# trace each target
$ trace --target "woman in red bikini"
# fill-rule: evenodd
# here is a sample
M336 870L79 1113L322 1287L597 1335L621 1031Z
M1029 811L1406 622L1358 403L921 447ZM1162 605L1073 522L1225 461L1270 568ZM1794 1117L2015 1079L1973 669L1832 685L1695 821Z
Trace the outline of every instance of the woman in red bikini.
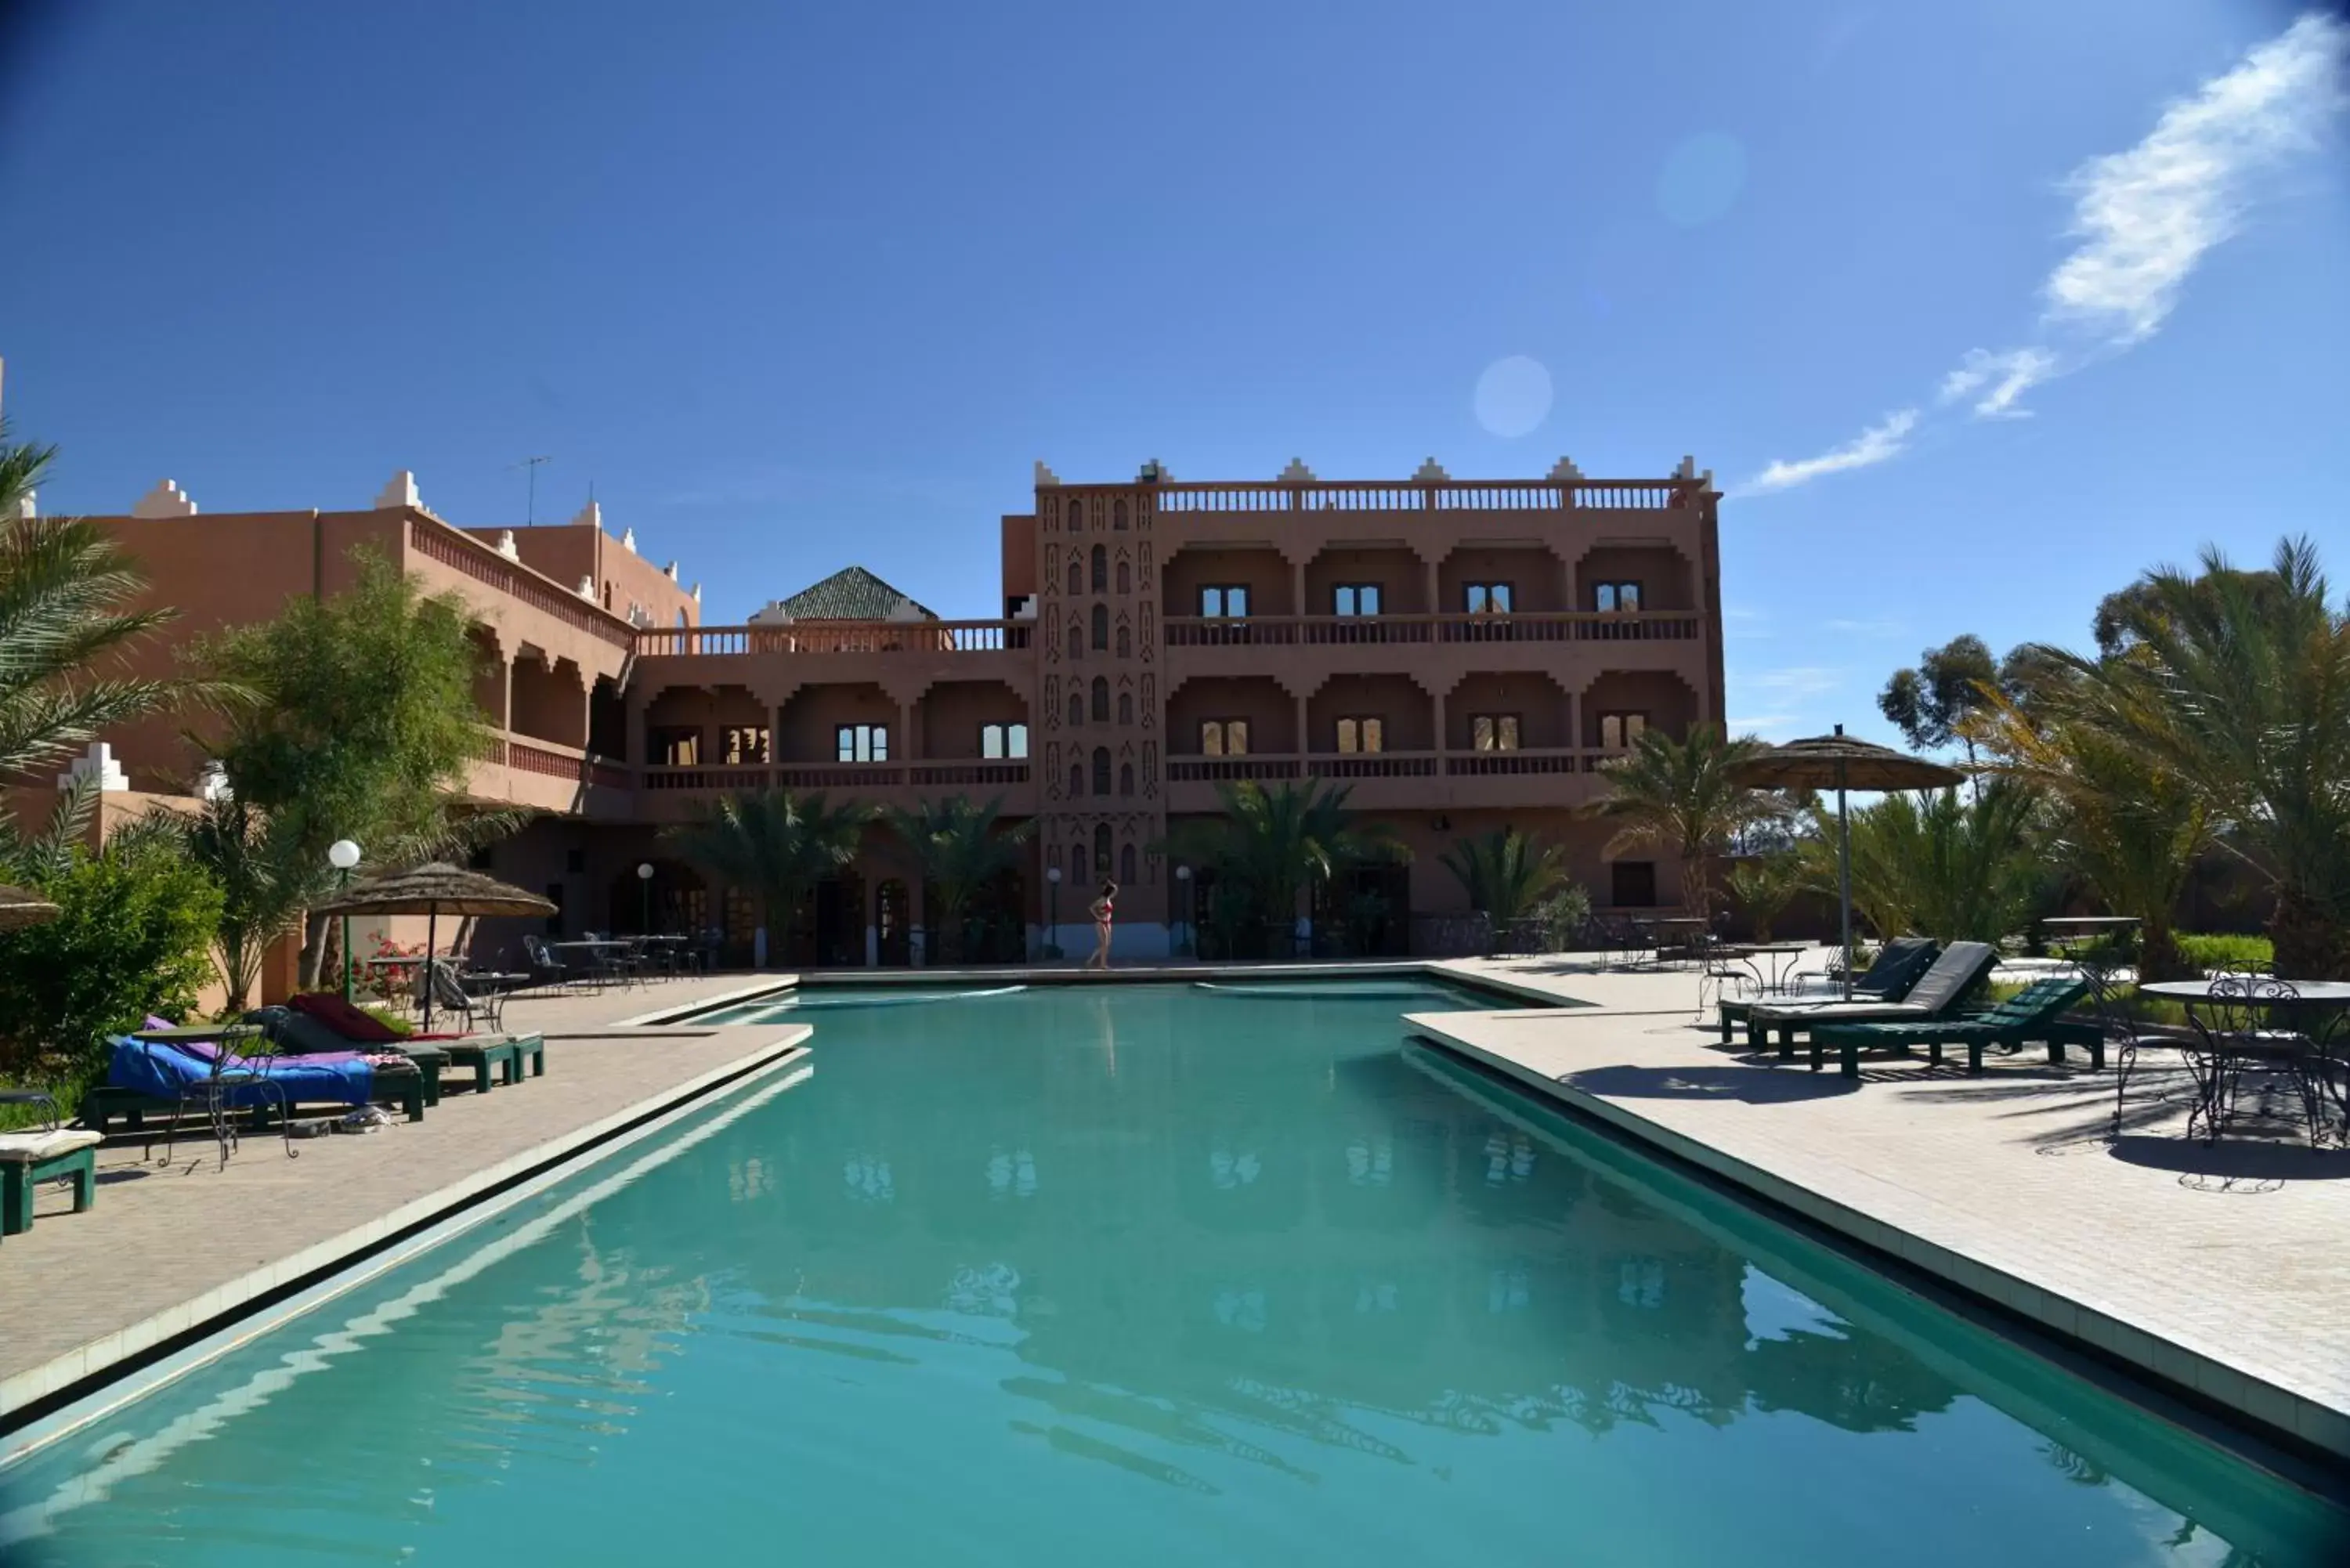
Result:
M1115 882L1104 881L1099 895L1089 909L1096 924L1097 947L1085 967L1088 969L1098 968L1105 971L1108 968L1114 921L1114 899L1118 889Z

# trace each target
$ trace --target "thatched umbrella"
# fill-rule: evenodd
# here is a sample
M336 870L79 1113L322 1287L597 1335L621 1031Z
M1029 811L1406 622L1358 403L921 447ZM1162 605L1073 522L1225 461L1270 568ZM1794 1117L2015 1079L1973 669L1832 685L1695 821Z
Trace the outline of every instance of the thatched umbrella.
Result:
M1966 775L1956 768L1846 736L1841 723L1831 735L1793 741L1762 753L1733 770L1734 782L1756 788L1835 789L1839 834L1839 883L1845 999L1850 1001L1853 966L1849 836L1846 793L1850 789L1876 792L1940 787L1962 782Z
M431 971L439 913L474 917L545 915L556 913L556 906L543 897L444 862L434 862L353 885L332 901L317 907L317 912L332 915L423 913L428 916L428 937L421 1028L430 1030L432 1004Z
M60 914L59 908L32 891L0 883L0 931L12 930L50 919Z

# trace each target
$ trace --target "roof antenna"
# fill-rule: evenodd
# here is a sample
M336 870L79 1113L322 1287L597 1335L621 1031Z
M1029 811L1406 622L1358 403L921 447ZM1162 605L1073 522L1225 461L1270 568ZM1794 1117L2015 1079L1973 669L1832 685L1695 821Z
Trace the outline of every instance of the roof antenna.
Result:
M526 458L509 467L520 466L528 469L529 479L526 517L526 526L535 524L535 504L536 479L537 467L551 460L546 454Z

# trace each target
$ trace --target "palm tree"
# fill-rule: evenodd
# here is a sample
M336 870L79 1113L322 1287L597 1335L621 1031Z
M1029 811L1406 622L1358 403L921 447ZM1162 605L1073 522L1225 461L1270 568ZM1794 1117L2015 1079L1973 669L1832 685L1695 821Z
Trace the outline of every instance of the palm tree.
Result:
M2041 790L2049 803L2046 846L2050 861L2075 874L2115 911L2139 919L2137 970L2140 980L2166 980L2188 971L2172 930L2174 915L2199 857L2211 842L2210 816L2200 795L2175 771L2072 710L2074 684L2068 680L2045 682L2028 711L1995 692L1968 726L1992 759L1991 770Z
M213 797L185 830L186 853L223 888L224 900L213 940L225 992L225 1012L241 1013L258 979L268 946L300 927L307 906L323 900L329 888L329 869L324 861L310 866L284 831L274 831L271 821L229 793Z
M1570 883L1565 847L1534 839L1514 827L1504 826L1473 838L1458 838L1440 860L1461 884L1473 909L1485 914L1491 929L1497 937L1541 907Z
M2204 553L2199 576L2161 568L2100 607L2101 629L2113 651L2095 659L2052 649L2045 653L2077 680L2076 715L2184 782L2205 803L2216 842L2242 856L2273 887L2276 903L2271 924L2278 974L2296 978L2350 978L2350 613L2334 606L2314 545L2301 539L2282 541L2267 572L2239 571L2215 550Z
M1659 730L1647 730L1628 754L1606 765L1610 793L1592 809L1596 815L1621 825L1607 851L1610 856L1638 847L1664 848L1677 856L1680 868L1683 904L1694 914L1710 917L1714 904L1709 865L1742 830L1783 817L1787 807L1776 794L1733 783L1733 770L1767 749L1753 736L1728 739L1717 726L1697 723L1680 741Z
M0 779L27 777L58 763L106 730L154 711L176 694L172 681L92 671L101 660L116 660L136 641L173 618L171 609L125 609L147 587L144 577L99 530L83 519L24 517L19 506L47 473L56 448L0 441Z
M1726 878L1728 888L1752 922L1755 941L1769 943L1772 925L1809 882L1802 858L1797 853L1781 852L1751 857L1733 867Z
M1235 899L1257 931L1268 937L1293 930L1302 896L1355 864L1407 859L1408 852L1386 824L1364 822L1345 805L1351 787L1308 780L1303 784L1284 782L1270 789L1254 781L1219 784L1220 815L1180 824L1162 847L1173 857L1211 867L1217 874L1217 899L1228 909Z
M1024 863L1022 846L1033 829L1033 822L1006 826L1001 823L1002 795L981 805L960 794L939 802L922 801L914 808L891 807L886 815L890 825L913 851L936 907L927 911L943 959L957 962L963 955L967 910L975 896L998 877Z
M1855 908L1882 940L1914 930L1944 942L1966 940L1997 942L2028 921L2043 892L2044 862L2033 836L2040 803L2032 789L2002 776L1971 799L1953 788L1934 792L1895 792L1851 814L1851 890ZM1800 845L1808 885L1828 893L1837 887L1833 819L1814 806L1816 830Z
M865 826L875 818L871 808L855 801L832 808L822 794L797 794L786 788L733 794L703 809L692 822L671 829L669 835L682 854L726 882L747 890L759 901L762 929L772 934L787 962L793 926L816 884L854 861ZM775 923L779 914L786 924L779 929Z

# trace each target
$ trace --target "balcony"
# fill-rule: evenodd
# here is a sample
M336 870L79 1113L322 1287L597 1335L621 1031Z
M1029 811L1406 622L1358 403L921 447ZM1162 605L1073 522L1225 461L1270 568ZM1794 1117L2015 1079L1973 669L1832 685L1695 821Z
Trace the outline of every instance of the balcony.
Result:
M1432 615L1268 617L1231 619L1169 617L1162 625L1169 648L1363 646L1595 642L1695 642L1704 638L1703 617L1686 611Z
M1002 794L1008 815L1025 815L1035 811L1032 764L1027 759L849 763L785 763L754 765L649 766L638 771L637 815L645 821L670 822L688 818L700 804L727 794L778 787L828 795L835 804L852 797L877 805L912 805L918 800L961 793L983 800Z
M1535 511L1576 509L1659 510L1697 507L1705 489L1700 479L1672 480L1579 480L1574 483L1452 481L1425 483L1377 481L1239 483L1172 482L1140 487L1147 506L1160 514L1302 512Z
M639 657L730 657L776 654L797 655L938 655L1022 651L1029 648L1033 622L976 619L972 621L816 621L774 625L639 629L635 636L634 649Z
M1352 808L1373 810L1568 807L1596 798L1601 764L1621 752L1586 748L1493 752L1253 754L1240 756L1175 756L1166 762L1169 809L1176 814L1216 810L1216 784L1249 781L1263 784L1315 780L1348 786Z
M634 771L619 763L579 749L538 738L502 732L491 736L470 770L464 794L471 799L486 804L521 806L565 815L603 818L627 815L636 782Z

